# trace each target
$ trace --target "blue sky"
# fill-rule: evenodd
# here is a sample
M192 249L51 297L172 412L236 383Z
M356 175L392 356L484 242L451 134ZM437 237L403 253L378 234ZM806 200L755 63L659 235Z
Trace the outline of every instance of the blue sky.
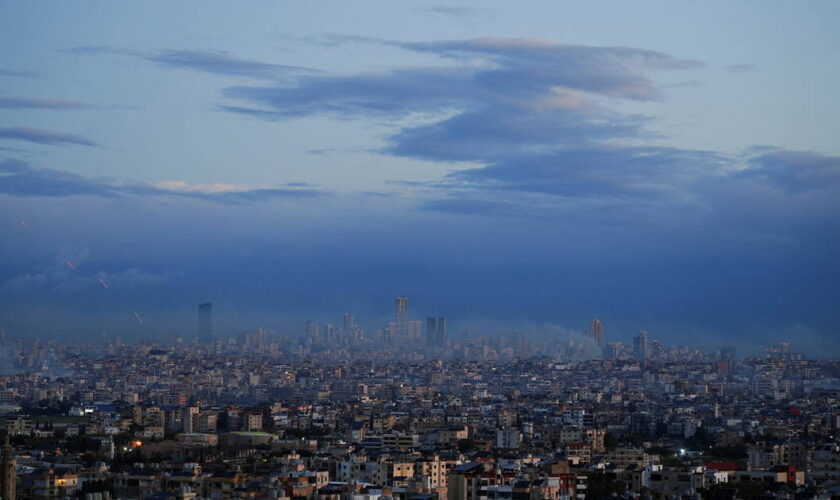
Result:
M0 252L0 324L10 335L89 336L106 331L131 336L194 332L195 303L213 300L222 332L266 325L294 333L306 318L328 320L352 310L372 329L387 317L394 295L408 294L415 314L447 315L458 329L535 329L557 324L573 330L600 316L609 339L626 340L641 328L660 338L711 346L733 341L748 348L795 336L811 352L836 352L838 334L840 143L836 18L836 2L530 2L429 3L428 2L253 2L235 7L223 2L3 2L0 65Z

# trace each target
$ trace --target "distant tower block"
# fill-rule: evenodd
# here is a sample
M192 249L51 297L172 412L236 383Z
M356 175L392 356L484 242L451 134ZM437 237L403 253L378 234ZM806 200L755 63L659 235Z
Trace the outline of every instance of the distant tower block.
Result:
M198 339L201 344L209 344L213 342L212 311L212 303L209 302L198 305Z
M395 318L396 323L401 324L405 323L407 319L408 304L408 300L405 296L401 296L396 299L396 303Z
M352 330L355 326L355 322L352 314L350 313L344 313L343 318L343 329L348 332Z
M428 317L426 331L427 345L441 347L446 345L447 334L446 333L446 318L442 317Z
M638 360L642 362L648 361L650 354L650 348L648 342L648 333L645 331L640 331L638 335L633 339L634 342L633 347L634 357Z
M589 326L589 336L594 339L599 347L603 347L603 342L604 338L603 333L603 327L602 322L598 319L592 319Z

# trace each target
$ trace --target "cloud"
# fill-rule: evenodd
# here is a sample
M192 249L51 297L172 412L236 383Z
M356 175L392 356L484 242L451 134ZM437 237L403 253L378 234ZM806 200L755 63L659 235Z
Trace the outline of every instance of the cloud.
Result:
M96 45L91 45L89 46L78 46L63 50L62 52L80 55L121 55L140 56L144 53L138 50L125 48Z
M324 116L347 120L379 120L395 127L378 152L388 155L454 165L451 172L433 181L397 184L421 192L417 206L424 210L458 214L565 221L571 224L671 227L710 225L735 234L790 241L800 234L794 219L808 216L814 225L839 216L826 197L791 197L800 192L837 192L837 158L816 153L783 151L771 148L749 150L742 156L656 145L660 137L650 131L650 117L616 111L618 103L663 100L666 85L656 84L652 75L657 72L679 72L699 67L703 64L659 52L628 47L598 47L562 44L548 40L491 38L422 42L411 42L333 37L335 43L359 42L378 43L439 57L441 64L346 75L303 75L286 84L228 87L223 95L239 102L222 108L267 120L285 120L306 116Z
M78 101L50 98L14 97L4 97L0 96L0 108L11 109L40 109L63 110L72 110L97 108L97 106Z
M40 169L31 167L25 162L18 160L5 160L0 165L0 193L19 197L34 196L45 196L56 197L81 195L112 196L119 194L118 190L104 182L83 177L75 174L52 169Z
M646 75L645 71L689 69L700 65L695 61L680 60L659 52L623 47L594 47L558 44L547 40L482 38L469 40L419 43L375 41L412 51L435 54L445 60L456 60L460 65L399 69L384 72L344 76L306 75L295 78L293 85L232 87L225 90L225 96L249 102L258 107L226 106L222 109L268 119L282 119L301 116L330 115L344 118L375 117L400 117L410 113L456 112L501 105L513 110L519 107L530 113L568 107L574 102L583 102L588 94L636 100L661 100L661 92Z
M532 92L544 93L549 88L557 86L625 98L641 100L655 100L661 98L661 93L645 75L643 71L691 69L702 65L697 61L677 59L661 52L627 47L598 47L556 43L550 40L536 39L479 38L469 40L393 43L409 50L432 53L442 57L459 60L479 58L496 63L497 67L478 73L478 81L483 86L515 93Z
M221 183L191 184L181 181L162 181L152 185L152 187L160 190L161 194L180 195L224 202L239 202L260 201L274 199L282 199L309 198L322 196L326 193L316 186L306 183L288 183L281 187L257 186L238 184Z
M567 149L547 154L506 158L484 167L455 171L445 179L460 187L476 186L487 189L539 193L581 198L603 198L629 196L649 199L665 195L702 175L711 174L724 163L723 159L714 153L658 147L586 147L577 149Z
M197 193L214 194L249 191L256 189L261 189L253 186L237 184L220 183L200 184L189 184L183 181L162 181L153 184L153 186L164 190L188 193Z
M749 72L754 71L759 68L753 64L743 63L741 64L737 64L726 66L725 65L724 69L731 72Z
M0 140L5 139L11 139L46 145L59 145L61 146L68 145L98 146L95 142L83 136L75 135L51 130L26 127L0 127Z
M26 149L20 148L8 147L0 146L0 151L10 152L15 153L30 153L33 151Z
M232 76L242 76L260 79L281 80L295 75L317 73L315 69L299 66L274 64L239 58L225 51L213 50L198 50L168 49L146 52L138 50L103 46L81 46L65 50L69 53L81 55L115 55L137 57L163 66L190 70L219 75Z
M462 93L470 90L465 76L449 70L426 69L397 71L387 73L345 77L315 76L298 78L296 86L244 87L232 87L224 90L226 97L245 100L263 107L251 108L224 105L225 110L248 114L265 119L281 119L317 115L329 115L347 118L374 117L400 117L412 112L428 113L444 111L460 104L469 97Z
M0 193L18 197L44 196L48 197L87 196L107 197L130 196L168 196L194 198L223 203L239 203L265 201L275 199L302 199L322 196L327 193L316 186L288 184L280 187L237 185L221 183L189 184L182 181L165 181L155 184L132 182L115 182L109 179L100 179L90 178L54 169L32 167L28 163L18 160L7 160L0 163Z
M488 9L469 6L460 6L438 5L417 9L420 11L436 15L440 15L463 19L477 19L487 17L492 12Z
M586 147L608 147L603 143L617 137L649 138L653 136L642 128L648 119L638 116L626 116L593 107L578 108L574 107L552 106L548 109L535 111L529 107L506 104L496 104L466 110L449 118L422 125L406 127L389 138L383 151L389 154L435 161L453 162L466 161L487 163L546 155L553 151L561 151Z
M840 156L830 156L808 151L795 151L773 148L761 148L758 153L747 159L745 168L736 172L735 177L760 181L775 186L792 193L799 193L817 191L835 191L840 189Z
M0 76L7 77L22 77L26 78L39 76L37 74L32 72L26 71L19 71L11 70L0 68Z
M274 79L292 74L311 73L316 70L298 66L281 65L243 59L235 57L226 52L205 50L163 50L156 53L144 56L146 59L166 66L177 67L215 74L234 76L245 76L257 78Z
M509 211L512 215L527 212L530 196L510 196L500 201L501 193L539 194L542 206L559 206L543 196L556 196L566 204L576 199L587 205L599 196L605 206L625 205L630 197L642 204L683 198L678 191L699 176L716 174L725 162L720 154L629 144L658 138L646 128L650 118L611 111L611 100L645 101L662 99L662 93L647 74L656 71L692 69L701 64L658 52L626 47L594 47L564 44L538 39L483 38L432 42L377 41L411 51L434 54L449 64L344 76L315 75L298 78L293 85L230 87L223 92L227 97L248 102L251 106L226 106L227 110L273 120L319 115L350 119L400 119L422 116L388 136L380 152L390 155L429 161L467 164L441 179L420 185L443 195L444 199L424 200L422 208L468 213Z
M164 285L178 274L173 272L153 273L134 267L109 272L103 271L92 272L81 269L70 269L61 261L48 266L37 272L20 274L13 277L2 284L2 290L9 292L31 292L36 291L56 293L73 293L104 289L100 280L108 284L107 290L120 290L158 287Z

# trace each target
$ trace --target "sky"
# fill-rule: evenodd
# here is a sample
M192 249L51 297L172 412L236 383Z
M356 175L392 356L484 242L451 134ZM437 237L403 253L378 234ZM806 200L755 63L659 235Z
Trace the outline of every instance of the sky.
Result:
M350 311L371 331L390 318L395 296L407 295L413 316L446 316L456 332L584 330L590 319L601 318L607 339L626 342L642 328L667 344L686 343L712 349L731 344L750 351L783 339L813 355L840 356L840 98L838 4L833 1L458 2L329 1L321 2L0 2L0 16L8 22L0 34L0 281L0 325L10 337L95 338L105 331L125 338L195 336L197 303L212 301L217 332L228 335L262 326L302 334L304 320L335 321Z

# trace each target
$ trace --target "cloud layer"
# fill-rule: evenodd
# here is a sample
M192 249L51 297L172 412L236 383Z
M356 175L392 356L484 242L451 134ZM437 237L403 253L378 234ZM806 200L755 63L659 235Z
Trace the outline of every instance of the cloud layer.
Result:
M96 179L54 169L32 167L28 163L18 160L6 160L0 163L0 193L20 197L40 196L45 197L92 196L103 197L138 196L169 196L194 198L225 203L253 202L274 199L303 199L321 196L327 193L317 187L288 184L282 187L261 187L216 183L191 185L182 181L164 181L153 185L139 182L117 182L107 179Z
M16 140L45 145L56 145L60 146L73 145L94 146L98 145L92 140L83 136L45 129L26 127L0 127L0 140L7 139Z
M7 109L38 109L61 110L69 110L88 109L95 108L96 106L78 101L50 98L16 97L6 97L0 96L0 108Z
M620 101L662 101L663 89L653 78L662 71L685 71L701 67L701 63L658 52L627 47L597 47L561 44L546 40L485 38L431 42L360 41L384 44L439 57L440 65L352 75L304 75L289 84L265 86L238 86L225 89L224 96L246 104L225 104L222 109L270 120L322 115L345 119L404 119L410 122L386 138L381 154L453 164L453 171L443 178L416 186L429 194L422 207L458 213L482 213L565 217L574 212L591 214L599 224L611 213L616 221L625 221L636 210L639 224L653 222L651 209L685 216L687 209L700 219L720 205L738 206L738 190L753 190L758 183L766 189L789 191L831 186L837 181L836 158L813 153L754 149L740 156L654 145L662 139L648 130L649 117L614 111ZM775 202L809 204L805 201L780 197ZM733 199L720 200L718 192L729 192Z
M158 64L165 67L184 69L217 75L246 77L271 80L282 80L295 75L315 73L315 69L298 66L275 64L239 58L225 51L217 50L202 50L168 49L153 51L145 51L115 47L103 46L78 46L70 49L65 52L78 55L113 55L134 57Z

